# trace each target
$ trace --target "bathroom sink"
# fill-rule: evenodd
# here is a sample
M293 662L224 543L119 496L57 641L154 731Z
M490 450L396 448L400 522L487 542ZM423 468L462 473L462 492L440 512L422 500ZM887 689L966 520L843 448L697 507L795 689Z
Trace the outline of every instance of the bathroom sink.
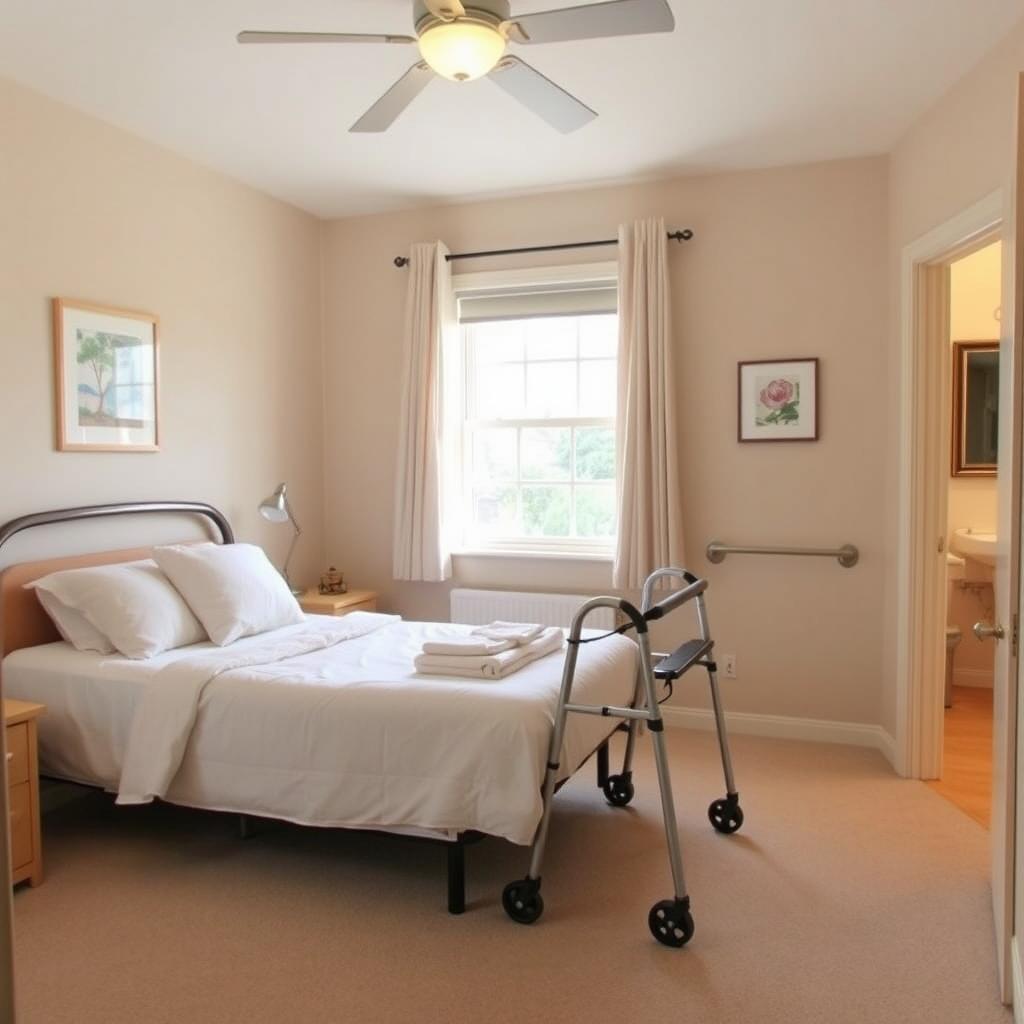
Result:
M959 555L969 558L990 566L994 566L996 562L996 534L977 531L967 528L954 530L951 546Z

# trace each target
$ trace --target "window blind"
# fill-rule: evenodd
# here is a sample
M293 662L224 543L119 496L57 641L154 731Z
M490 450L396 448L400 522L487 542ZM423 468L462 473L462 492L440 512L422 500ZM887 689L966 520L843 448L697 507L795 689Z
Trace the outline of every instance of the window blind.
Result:
M572 316L613 314L617 312L617 287L614 281L603 280L591 282L578 282L562 286L542 285L529 288L522 287L469 292L459 295L459 321L464 324L510 320Z

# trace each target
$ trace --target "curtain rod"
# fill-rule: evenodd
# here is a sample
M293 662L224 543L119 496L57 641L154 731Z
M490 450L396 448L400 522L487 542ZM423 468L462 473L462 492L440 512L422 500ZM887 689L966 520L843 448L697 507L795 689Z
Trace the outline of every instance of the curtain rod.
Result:
M446 256L446 261L510 255L577 249L618 245L618 239L608 239L604 240L526 247L452 254ZM693 231L688 228L667 233L668 239L680 242L687 241L693 238ZM409 257L398 256L394 260L394 265L399 268L407 266L409 262Z

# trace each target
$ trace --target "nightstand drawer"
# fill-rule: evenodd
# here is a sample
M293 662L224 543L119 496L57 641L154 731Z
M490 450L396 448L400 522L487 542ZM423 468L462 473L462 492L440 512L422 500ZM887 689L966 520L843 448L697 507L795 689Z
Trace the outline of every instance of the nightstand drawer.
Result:
M9 788L9 811L11 854L12 860L11 865L13 872L33 861L31 795L29 783L24 782Z
M370 599L359 603L350 605L335 614L339 616L345 615L355 611L375 612L377 605L376 599Z
M28 723L24 723L8 726L6 730L7 769L7 782L9 786L27 782L29 778Z

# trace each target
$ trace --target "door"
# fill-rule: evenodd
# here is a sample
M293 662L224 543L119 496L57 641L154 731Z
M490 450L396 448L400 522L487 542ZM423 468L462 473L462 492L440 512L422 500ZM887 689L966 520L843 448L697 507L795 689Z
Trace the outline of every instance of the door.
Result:
M992 841L992 890L999 972L1004 1002L1012 1001L1012 936L1016 933L1015 922L1024 924L1024 881L1016 863L1015 850L1024 850L1024 815L1016 815L1016 793L1024 791L1024 758L1017 759L1018 737L1024 737L1017 700L1019 671L1018 648L1020 593L1021 508L1020 491L1022 454L1021 379L1021 330L1024 325L1024 288L1021 284L1024 192L1024 135L1021 118L1024 107L1024 76L1019 76L1014 170L1010 208L1004 221L1004 251L1001 333L998 480L998 551L995 578L994 624L980 623L975 630L995 640Z

